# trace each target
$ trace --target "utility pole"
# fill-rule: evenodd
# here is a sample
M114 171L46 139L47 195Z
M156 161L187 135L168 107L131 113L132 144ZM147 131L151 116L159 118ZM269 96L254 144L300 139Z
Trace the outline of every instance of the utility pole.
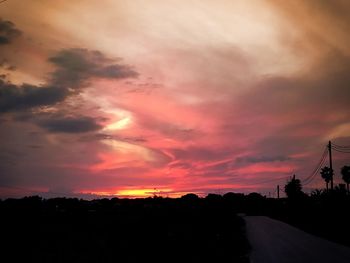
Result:
M280 192L279 194L280 190L279 185L277 185L277 197L279 200L280 196Z
M330 140L328 144L329 158L329 162L331 173L331 191L333 191L333 176L334 176L332 164L332 155L331 146L331 142Z

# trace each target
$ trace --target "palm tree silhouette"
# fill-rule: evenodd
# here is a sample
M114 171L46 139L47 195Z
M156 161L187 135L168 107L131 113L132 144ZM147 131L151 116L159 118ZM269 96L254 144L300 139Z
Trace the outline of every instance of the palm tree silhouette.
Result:
M326 183L326 188L328 192L328 185L332 177L333 173L333 169L330 168L326 166L322 168L320 173L322 178L324 179Z
M346 165L342 167L341 170L342 178L346 184L347 186L347 192L349 193L350 176L350 166L346 166Z

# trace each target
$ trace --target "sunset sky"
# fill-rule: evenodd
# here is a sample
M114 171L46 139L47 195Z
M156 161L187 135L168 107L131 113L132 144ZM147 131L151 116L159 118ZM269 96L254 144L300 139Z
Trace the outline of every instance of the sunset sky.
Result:
M329 139L340 145L350 145L350 1L344 0L331 1L217 0L27 0L7 0L0 5L0 198L38 194L49 197L58 195L87 197L91 195L144 196L155 192L164 196L179 196L191 192L203 195L210 192L273 192L277 184L283 186L288 178L295 173L299 179L306 178L317 164ZM339 170L342 165L350 164L349 155L334 152L336 183L342 182ZM305 186L306 190L325 186L320 178Z

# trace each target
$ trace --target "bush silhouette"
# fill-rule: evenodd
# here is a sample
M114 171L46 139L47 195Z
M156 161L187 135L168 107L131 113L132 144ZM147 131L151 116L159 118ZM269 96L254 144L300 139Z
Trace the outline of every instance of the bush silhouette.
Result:
M296 199L301 197L305 194L302 191L302 187L301 182L300 180L295 178L295 174L290 180L284 187L285 191L286 194L289 199Z

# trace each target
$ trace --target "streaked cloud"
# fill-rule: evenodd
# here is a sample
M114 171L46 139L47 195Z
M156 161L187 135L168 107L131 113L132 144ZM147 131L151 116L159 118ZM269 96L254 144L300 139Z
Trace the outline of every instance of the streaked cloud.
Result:
M276 1L272 0L252 1L169 1L151 0L88 2L79 0L49 3L38 1L25 2L20 8L11 1L1 7L0 35L7 39L0 49L0 99L1 125L0 186L45 190L49 192L121 194L151 194L152 188L174 195L187 192L204 193L221 189L225 191L268 191L277 184L283 184L288 177L294 173L301 178L306 177L318 160L327 141L331 139L342 144L349 144L349 54L349 4L345 1ZM346 157L335 154L335 168L348 161ZM316 180L310 187L317 187L321 184Z

